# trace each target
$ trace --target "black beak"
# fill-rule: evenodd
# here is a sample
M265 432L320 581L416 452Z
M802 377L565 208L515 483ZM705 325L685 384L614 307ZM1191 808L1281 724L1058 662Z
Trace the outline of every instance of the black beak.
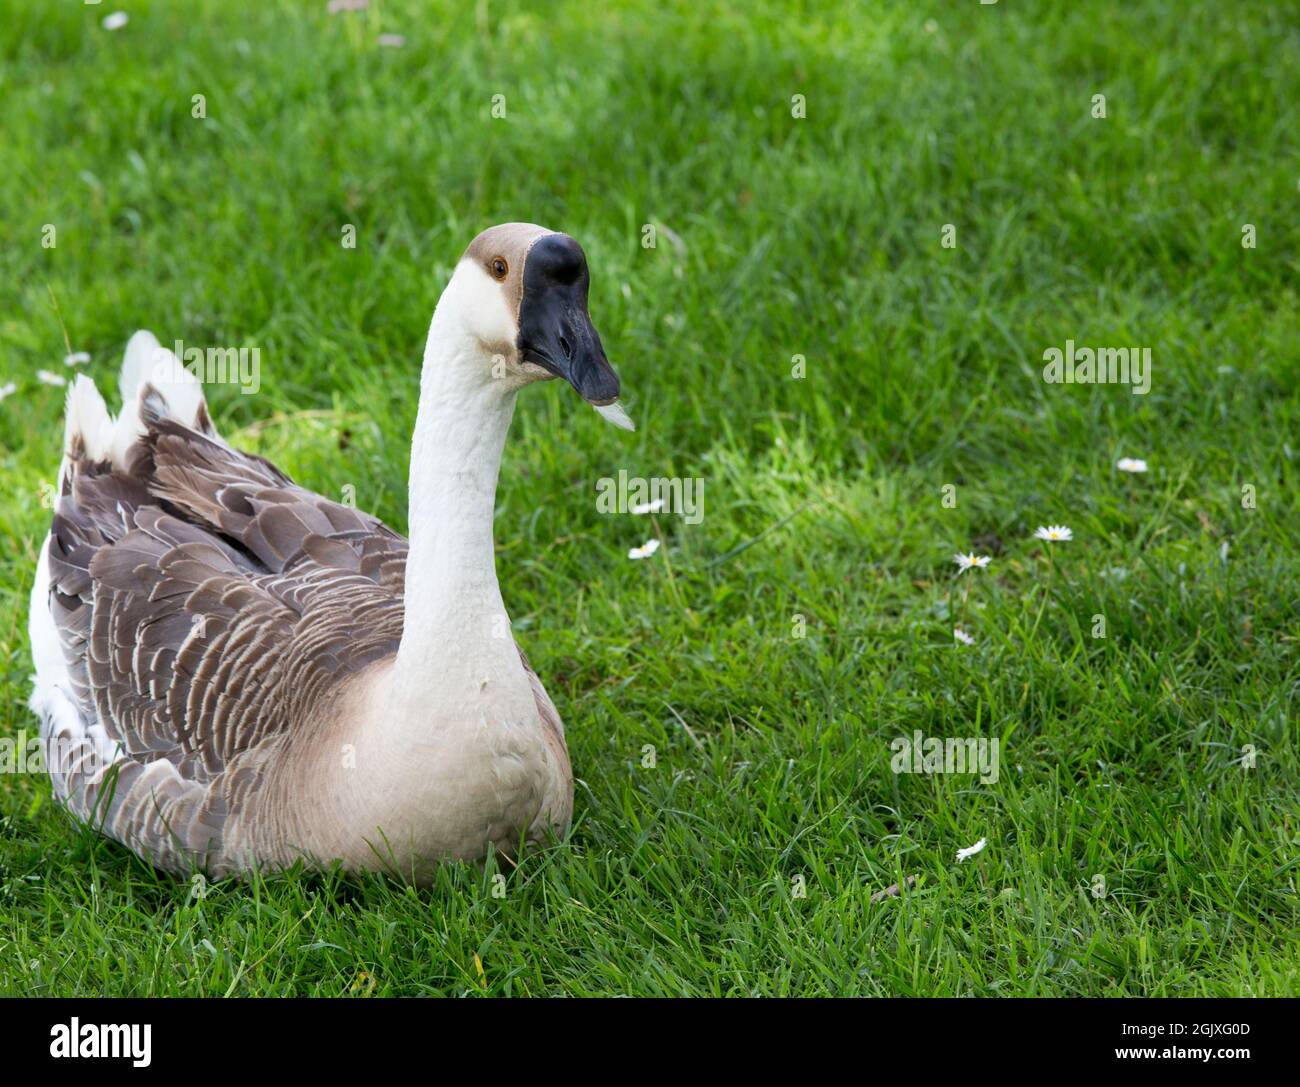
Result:
M585 400L597 405L611 404L619 396L619 381L604 352L600 338L587 313L589 275L584 253L575 239L563 234L550 234L536 241L526 256L519 316L519 347L523 360L537 364L569 382Z

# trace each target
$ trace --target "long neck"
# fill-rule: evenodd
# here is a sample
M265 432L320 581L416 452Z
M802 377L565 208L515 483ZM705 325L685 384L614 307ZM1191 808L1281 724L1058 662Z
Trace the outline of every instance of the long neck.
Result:
M426 347L410 469L409 494L410 549L405 576L404 629L393 678L390 711L413 721L480 713L485 694L500 704L526 709L527 684L509 626L496 575L493 542L494 507L502 451L514 408L515 391L492 375L492 361L477 342L460 331L444 299L433 319Z

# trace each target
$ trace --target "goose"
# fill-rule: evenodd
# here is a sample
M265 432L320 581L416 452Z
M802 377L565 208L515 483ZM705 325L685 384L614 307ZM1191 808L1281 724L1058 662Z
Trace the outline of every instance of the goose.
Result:
M37 715L54 798L73 815L164 871L204 871L214 878L340 862L347 871L389 871L425 884L443 860L481 860L491 848L515 858L521 842L543 843L565 834L573 809L573 783L563 724L536 673L514 641L496 575L492 530L499 465L518 390L560 376L613 424L634 429L618 401L620 384L588 314L589 271L583 249L572 237L531 224L509 223L479 233L458 262L431 319L422 367L409 473L409 542L374 517L300 487L266 459L236 449L219 436L197 378L147 330L128 342L120 379L123 409L114 420L90 377L79 375L68 391L64 448L51 527L40 552L29 614L35 674L30 706Z

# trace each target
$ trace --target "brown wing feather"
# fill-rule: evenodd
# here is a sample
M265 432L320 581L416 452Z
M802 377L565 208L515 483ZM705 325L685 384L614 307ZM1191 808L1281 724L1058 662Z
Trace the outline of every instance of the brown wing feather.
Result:
M401 634L406 541L376 519L299 487L272 465L161 415L146 396L141 414L147 432L129 455L126 471L82 459L74 462L54 518L49 548L51 607L71 676L72 696L84 722L100 728L122 753L112 768L90 742L80 743L52 770L58 794L74 812L168 868L201 863L220 845L224 819L256 783L244 757L275 743L297 723L308 722L335 685L348 674L395 653Z

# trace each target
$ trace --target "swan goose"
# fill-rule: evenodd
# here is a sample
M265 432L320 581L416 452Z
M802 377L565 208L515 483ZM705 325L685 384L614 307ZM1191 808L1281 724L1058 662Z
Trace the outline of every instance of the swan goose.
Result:
M518 389L559 375L615 425L633 428L617 402L619 384L587 312L589 272L576 240L531 224L503 224L480 233L458 263L432 317L424 356L409 475L409 542L370 515L311 493L263 458L235 450L216 434L198 382L146 331L131 337L122 370L123 413L113 421L92 381L82 374L69 390L64 453L53 522L38 563L29 620L36 674L31 706L39 717L55 797L75 815L162 869L226 875L340 861L349 870L387 870L426 883L440 860L482 858L490 846L512 856L521 840L540 841L567 830L574 790L562 723L551 700L512 636L496 576L491 533L499 464Z

